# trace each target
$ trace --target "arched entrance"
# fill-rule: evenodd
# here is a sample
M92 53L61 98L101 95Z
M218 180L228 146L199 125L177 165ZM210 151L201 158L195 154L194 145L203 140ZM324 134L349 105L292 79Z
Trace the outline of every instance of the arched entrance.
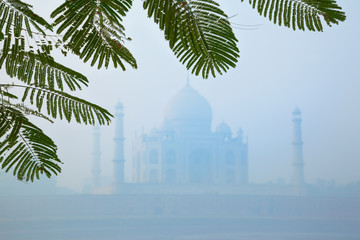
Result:
M211 183L212 181L212 167L210 153L209 155L208 151L202 149L198 149L190 153L189 158L189 179L190 183Z

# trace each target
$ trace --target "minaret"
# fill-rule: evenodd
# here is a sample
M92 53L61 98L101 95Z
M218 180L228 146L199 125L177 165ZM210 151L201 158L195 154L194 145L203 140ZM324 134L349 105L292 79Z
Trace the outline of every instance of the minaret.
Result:
M93 156L92 181L92 190L94 190L100 186L101 185L100 180L101 182L101 160L100 133L100 128L97 124L94 128Z
M301 113L300 108L296 107L293 113L293 140L292 145L293 143L293 154L294 152L292 164L293 168L293 173L292 180L293 184L297 186L301 186L305 184L304 177L304 167L303 154L302 147L303 143L302 139L301 122L302 121L301 117Z
M115 157L113 161L114 163L114 179L115 189L119 189L121 184L124 183L124 161L125 163L124 154L124 124L123 120L124 118L124 114L123 110L124 108L122 103L120 101L116 106L115 118L116 120L116 129L114 141L115 145Z

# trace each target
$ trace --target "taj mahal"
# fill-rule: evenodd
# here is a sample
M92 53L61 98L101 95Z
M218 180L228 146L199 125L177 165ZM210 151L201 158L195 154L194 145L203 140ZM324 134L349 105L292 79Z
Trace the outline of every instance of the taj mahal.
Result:
M358 234L360 206L358 185L332 188L308 184L304 177L303 147L300 110L296 107L292 114L292 144L293 156L289 158L288 164L292 166L292 183L252 183L248 177L249 173L248 142L241 129L234 132L224 121L212 130L212 109L208 101L187 82L183 88L176 92L165 108L163 121L155 128L147 132L143 131L132 140L131 158L124 159L130 149L124 147L125 140L124 133L125 104L119 102L116 106L114 139L115 151L112 159L113 177L106 179L101 174L101 131L99 127L94 128L92 173L90 187L81 194L62 194L24 197L18 196L0 198L8 204L2 204L0 221L13 229L13 222L7 219L31 219L31 230L35 218L42 219L38 226L49 226L49 221L72 231L72 237L78 230L72 226L78 222L85 226L89 236L97 229L101 229L101 239L105 239L103 234L111 229L119 229L120 234L112 239L138 234L148 227L155 226L156 233L173 231L168 237L152 239L172 239L172 235L182 231L194 232L199 231L209 231L223 225L224 233L232 232L238 234L248 227L256 231L260 225L277 232L286 226L301 232L306 223L312 234L314 226L319 226L320 231L331 222L331 231L342 226L351 226L345 231ZM125 170L131 170L132 179L125 180ZM192 235L188 239L208 239ZM128 239L149 239L145 235L140 238L125 238ZM125 167L125 161L131 164L132 168ZM240 239L223 237L221 239ZM135 224L134 231L130 231Z
M133 169L134 182L140 183L149 182L189 184L211 184L215 183L230 184L240 184L247 183L247 144L243 142L243 137L240 129L234 139L229 126L223 122L217 127L215 132L211 132L212 110L208 102L196 91L188 84L184 88L180 90L167 106L165 113L165 118L160 129L154 129L148 134L142 136L135 140L133 156L134 171Z
M305 190L304 171L304 164L302 155L301 112L297 107L293 113L293 142L294 154L292 162L293 169L291 185L273 186L265 186L250 184L248 180L248 145L241 128L234 134L229 126L223 121L212 131L211 127L212 121L212 109L208 101L191 86L188 79L186 85L176 93L166 106L164 113L164 118L159 128L154 128L147 133L143 133L133 141L132 154L132 182L125 182L124 117L124 106L121 102L117 103L115 116L116 122L115 139L114 137L115 151L113 162L113 185L104 187L98 185L100 178L100 166L99 129L95 130L94 145L94 155L92 177L92 193L105 194L193 194L214 193L218 194L263 195L294 195L303 194Z

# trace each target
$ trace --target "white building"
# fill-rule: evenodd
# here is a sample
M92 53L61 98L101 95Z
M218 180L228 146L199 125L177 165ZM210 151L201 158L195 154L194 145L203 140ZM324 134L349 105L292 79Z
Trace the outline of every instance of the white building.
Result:
M223 122L217 127L215 132L211 132L212 114L212 110L209 102L188 84L184 88L179 91L168 104L165 110L164 119L161 128L152 130L147 134L143 134L136 139L133 145L133 182L140 183L215 184L246 184L248 181L248 169L247 144L243 140L243 135L240 129L234 137L229 126Z
M305 187L302 151L301 124L301 113L299 109L293 112L294 132L294 155L292 164L293 168L293 184L289 185L279 184L248 184L248 144L243 138L243 134L241 128L235 135L225 122L220 123L213 132L211 128L212 122L212 110L209 102L187 83L185 87L177 92L168 104L164 113L164 119L160 128L154 128L148 133L143 133L134 140L132 154L132 181L125 184L124 177L125 150L124 145L124 107L122 103L117 103L115 116L116 120L114 170L114 180L112 186L96 188L95 193L112 194L207 194L212 193L216 194L245 195L302 195L306 192ZM93 179L97 178L95 173L100 172L93 170ZM95 154L93 159L97 160L99 154Z

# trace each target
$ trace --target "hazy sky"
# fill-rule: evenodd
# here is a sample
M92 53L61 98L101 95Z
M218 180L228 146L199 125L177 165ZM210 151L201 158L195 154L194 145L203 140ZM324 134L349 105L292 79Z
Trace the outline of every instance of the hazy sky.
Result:
M234 29L237 38L241 56L236 68L215 79L204 80L198 77L191 76L191 85L206 98L213 107L213 129L223 120L229 124L234 132L241 126L249 140L249 182L262 182L275 181L280 177L290 182L292 153L292 130L291 113L296 105L302 110L305 170L305 180L313 184L318 178L327 180L334 179L339 184L360 180L360 115L359 111L360 89L360 66L359 61L360 17L356 10L360 9L360 1L354 0L338 1L345 11L348 19L344 22L331 28L325 26L324 33L317 33L296 31L275 25L259 15L246 1L242 3L238 0L224 0L218 1L229 16L237 15L230 20L235 23L249 25L260 24L256 30ZM136 132L140 133L143 126L146 132L162 123L164 109L169 99L186 83L186 69L178 61L168 47L168 43L163 38L163 34L142 9L142 1L134 0L134 6L127 16L125 25L127 34L133 39L127 45L137 59L139 68L134 71L129 65L126 73L119 69L97 70L73 56L58 59L63 63L86 75L90 81L90 86L78 95L105 107L113 113L115 104L120 100L125 104L126 166L130 169L131 159L131 143ZM41 121L40 125L55 141L59 148L59 154L63 162L63 171L57 179L58 185L81 190L85 180L90 177L92 158L92 144L93 128L59 121L52 125ZM115 123L102 128L102 175L112 176L113 142ZM34 11L47 17L60 1L31 0L34 5ZM6 74L1 70L2 78Z

